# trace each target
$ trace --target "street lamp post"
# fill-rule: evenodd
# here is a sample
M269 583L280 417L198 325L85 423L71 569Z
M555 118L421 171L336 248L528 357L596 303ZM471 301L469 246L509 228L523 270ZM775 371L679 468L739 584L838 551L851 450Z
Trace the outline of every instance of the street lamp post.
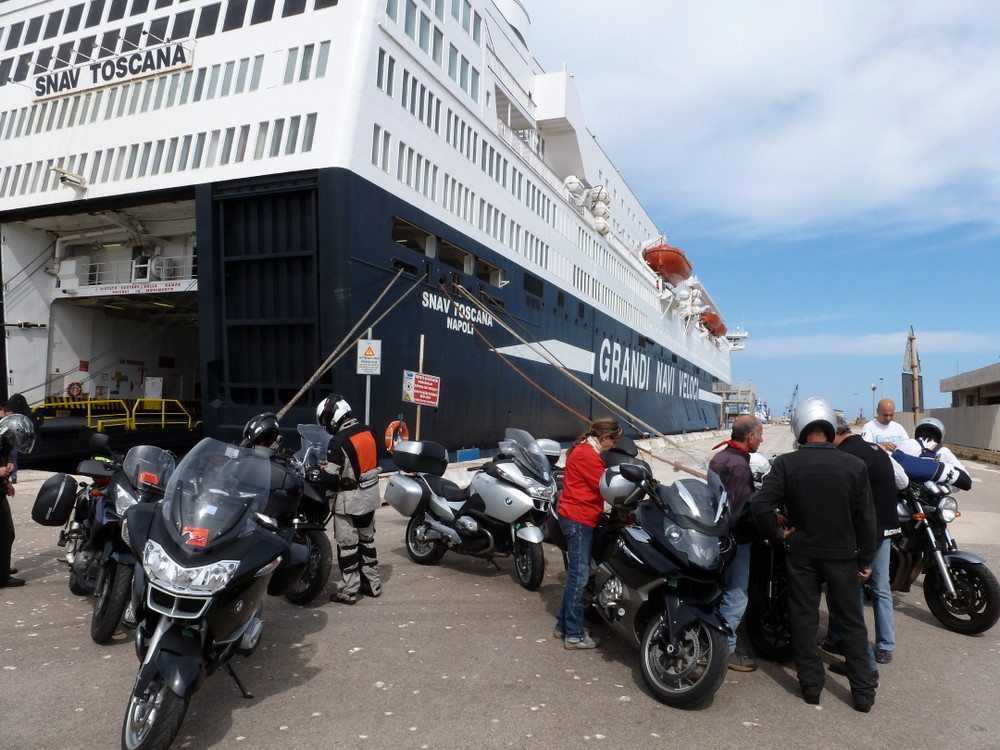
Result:
M883 397L883 384L884 378L880 376L879 381L879 399L881 400Z
M875 401L875 392L877 388L876 384L873 383L871 386L872 394L872 418L874 419L876 414Z

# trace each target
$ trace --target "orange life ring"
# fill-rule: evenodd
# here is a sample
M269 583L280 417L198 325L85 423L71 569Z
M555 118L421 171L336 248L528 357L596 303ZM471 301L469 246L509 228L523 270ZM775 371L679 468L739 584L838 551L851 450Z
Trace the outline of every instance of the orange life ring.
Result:
M390 423L385 433L385 446L389 452L393 452L396 443L407 440L409 440L409 432L406 423L398 420Z
M83 391L81 383L75 381L70 383L67 387L67 392L68 396L73 397L78 397L82 395Z

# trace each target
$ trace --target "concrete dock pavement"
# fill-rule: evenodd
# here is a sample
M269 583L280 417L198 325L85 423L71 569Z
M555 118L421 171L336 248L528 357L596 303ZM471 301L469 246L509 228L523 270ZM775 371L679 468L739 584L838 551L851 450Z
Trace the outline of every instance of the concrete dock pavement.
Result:
M553 547L546 550L547 571L540 590L528 593L517 584L511 559L488 561L448 554L435 566L416 566L402 545L406 519L385 506L376 513L376 542L385 581L383 596L350 607L329 603L325 596L306 608L269 598L262 647L249 659L236 658L232 665L255 698L244 700L228 675L216 672L194 696L173 748L196 749L313 750L320 748L443 750L521 748L568 750L587 748L747 748L855 750L870 747L993 749L1000 746L999 628L971 638L945 630L929 613L918 581L911 592L896 596L897 652L891 664L881 666L881 683L872 714L854 712L846 679L829 674L820 707L808 706L799 698L792 665L763 662L754 674L729 672L719 694L701 709L684 711L660 705L644 690L635 651L595 623L591 630L605 641L597 651L565 651L551 633L564 582L561 557ZM89 640L91 604L69 593L67 568L55 543L58 529L40 527L30 520L31 502L46 473L23 471L12 505L17 531L13 558L28 586L0 591L0 747L16 750L70 750L117 747L125 707L138 664L128 633L119 633L107 647ZM1000 468L969 463L974 489L957 495L963 515L951 527L960 547L984 556L993 572L1000 572ZM778 452L788 426L768 426L762 451ZM685 447L707 452L728 434L692 437Z

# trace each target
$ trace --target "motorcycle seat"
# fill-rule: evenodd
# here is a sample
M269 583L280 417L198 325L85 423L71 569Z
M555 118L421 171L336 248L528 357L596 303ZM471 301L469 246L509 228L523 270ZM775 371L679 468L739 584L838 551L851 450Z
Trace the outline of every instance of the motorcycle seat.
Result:
M469 496L468 488L461 487L456 483L450 480L440 477L429 475L424 475L424 478L432 491L439 496L444 498L448 502L464 502Z

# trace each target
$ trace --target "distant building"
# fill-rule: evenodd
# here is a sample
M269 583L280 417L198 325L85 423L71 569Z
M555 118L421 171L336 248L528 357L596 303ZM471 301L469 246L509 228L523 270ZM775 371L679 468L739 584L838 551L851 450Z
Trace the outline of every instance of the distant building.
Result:
M1000 363L959 374L940 381L940 392L952 392L951 407L996 405L1000 403Z
M944 423L946 430L945 442L955 445L992 450L1000 450L1000 363L960 374L940 380L940 393L951 393L951 408L927 410L924 415L936 417ZM912 424L905 424L905 415L897 414L897 419L912 431Z

